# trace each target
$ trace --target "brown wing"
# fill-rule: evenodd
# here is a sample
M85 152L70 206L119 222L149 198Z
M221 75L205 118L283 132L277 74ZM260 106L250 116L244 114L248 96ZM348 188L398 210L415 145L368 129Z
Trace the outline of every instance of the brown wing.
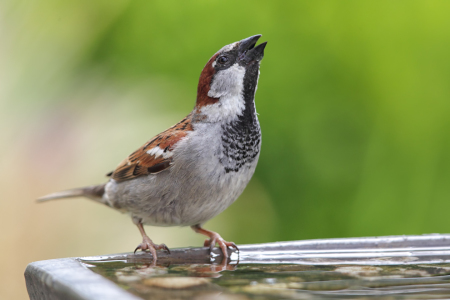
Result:
M119 164L117 168L110 174L111 178L117 181L123 181L128 180L145 175L158 173L170 167L173 162L172 158L173 152L172 152L177 142L187 135L188 132L193 130L191 123L191 115L188 115L187 117L175 125L155 137L140 148Z

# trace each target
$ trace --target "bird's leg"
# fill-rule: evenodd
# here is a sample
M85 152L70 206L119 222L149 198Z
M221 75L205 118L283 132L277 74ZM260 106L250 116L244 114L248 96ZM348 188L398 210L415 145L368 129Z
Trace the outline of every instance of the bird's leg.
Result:
M208 236L210 239L205 240L204 246L207 247L209 246L211 251L212 251L217 242L222 251L225 259L229 257L228 256L227 247L232 247L239 251L239 250L235 243L233 242L228 242L223 239L218 233L204 229L199 225L201 224L197 224L190 227L197 233L199 233Z
M139 249L143 251L148 250L150 251L154 259L153 263L156 263L157 257L156 250L160 250L161 249L166 250L170 255L170 251L168 247L164 244L162 244L158 245L152 242L152 241L146 234L142 224L139 220L138 222L135 223L137 226L141 234L143 239L142 243L139 244L135 250L134 253Z

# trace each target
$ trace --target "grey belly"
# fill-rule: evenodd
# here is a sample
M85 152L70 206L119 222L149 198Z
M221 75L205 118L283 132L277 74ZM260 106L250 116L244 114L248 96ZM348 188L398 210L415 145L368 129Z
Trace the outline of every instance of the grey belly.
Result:
M157 174L140 177L132 180L121 182L110 180L106 187L105 199L111 206L124 212L130 213L132 217L139 218L145 224L159 226L188 226L203 223L212 218L224 210L236 200L243 191L251 178L255 170L257 159L253 162L244 166L237 172L226 173L222 165L206 161L201 165L197 164L195 169L189 168L188 165L176 164L169 169Z

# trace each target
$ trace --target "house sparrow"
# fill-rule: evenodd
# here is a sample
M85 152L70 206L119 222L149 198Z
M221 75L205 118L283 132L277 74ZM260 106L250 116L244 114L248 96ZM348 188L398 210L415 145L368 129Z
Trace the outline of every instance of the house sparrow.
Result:
M201 73L198 86L196 104L192 112L177 124L156 136L122 161L114 171L108 174L110 180L104 184L68 190L51 194L38 199L39 201L82 196L86 197L120 211L129 213L134 223L138 227L143 239L136 249L149 250L152 254L155 263L157 258L156 249L169 250L165 244L157 245L145 234L143 224L158 226L190 226L196 232L210 237L204 243L212 249L217 243L222 250L224 257L228 258L227 247L238 248L233 242L227 242L217 233L202 228L202 224L223 211L239 197L250 180L254 172L259 158L261 143L261 131L255 108L254 98L258 83L260 62L263 58L266 42L254 47L261 35L255 35L224 47L211 57Z

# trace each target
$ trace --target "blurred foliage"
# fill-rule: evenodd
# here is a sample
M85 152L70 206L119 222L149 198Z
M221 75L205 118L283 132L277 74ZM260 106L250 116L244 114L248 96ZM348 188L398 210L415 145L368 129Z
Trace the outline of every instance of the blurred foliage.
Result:
M174 80L173 89L185 90L188 96L167 100L170 108L187 112L193 104L199 72L211 54L223 45L257 33L263 33L263 40L269 41L262 67L257 102L263 134L263 149L256 175L268 191L279 219L276 239L295 239L394 234L414 234L450 231L450 224L445 216L450 209L450 126L449 122L450 98L450 18L450 3L439 1L204 1L131 1L120 15L92 44L84 62L86 69L96 64L106 69L109 77L133 80L157 74Z
M209 222L207 227L238 243L248 243L298 239L449 232L450 188L450 2L430 0L364 1L355 0L283 1L228 1L206 0L184 1L118 0L112 1L0 0L0 189L4 200L0 201L1 255L7 258L0 280L0 299L24 298L23 270L30 261L61 257L101 254L133 250L140 236L127 217L87 201L64 201L38 206L32 200L48 192L105 181L103 175L148 139L183 118L194 106L198 76L207 60L224 45L255 34L263 34L262 41L268 41L256 98L263 136L261 157L254 178L239 200L223 213ZM151 237L172 247L201 244L203 238L187 229L147 229Z
M448 17L450 3L441 1L153 1L77 1L65 2L47 0L31 5L25 1L11 2L8 13L38 10L42 12L36 23L40 41L45 40L55 46L43 61L52 68L52 54L71 56L64 70L57 69L51 78L53 87L72 81L88 81L92 74L100 75L103 84L141 86L150 80L158 91L164 91L165 98L132 100L128 105L151 111L155 106L167 113L186 114L193 107L198 77L203 66L211 55L225 44L259 33L269 42L262 65L257 104L263 135L262 155L255 175L269 195L278 221L272 221L276 231L264 241L312 238L441 232L450 231L446 215L450 208L450 125L448 116L450 109L450 21ZM34 103L29 95L27 107L47 109L60 101L57 96L49 97L46 106ZM81 110L93 106L91 99L79 97L73 106ZM235 239L240 242L252 241L252 231L242 230ZM258 214L258 202L254 200L252 217L264 222L265 214ZM116 122L126 122L129 116Z

